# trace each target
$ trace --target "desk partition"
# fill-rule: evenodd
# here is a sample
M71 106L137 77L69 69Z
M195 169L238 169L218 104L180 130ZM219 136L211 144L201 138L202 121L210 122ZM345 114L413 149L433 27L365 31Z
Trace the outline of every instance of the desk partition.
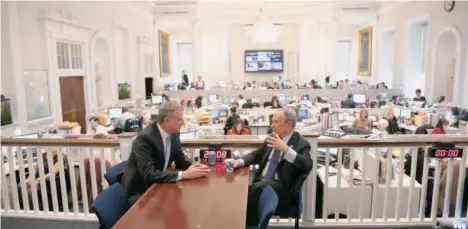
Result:
M393 96L399 96L404 94L402 89L353 89L289 89L267 90L255 89L257 90L232 90L226 89L222 90L218 89L219 90L204 90L172 91L163 91L171 98L181 98L183 99L194 98L198 96L206 97L210 94L216 94L221 97L236 97L241 94L246 98L258 98L262 101L269 101L273 95L285 95L291 97L297 96L299 98L303 95L309 95L309 100L314 100L318 96L329 99L344 99L349 94L363 94L372 97L374 97L380 94L385 94L389 99Z

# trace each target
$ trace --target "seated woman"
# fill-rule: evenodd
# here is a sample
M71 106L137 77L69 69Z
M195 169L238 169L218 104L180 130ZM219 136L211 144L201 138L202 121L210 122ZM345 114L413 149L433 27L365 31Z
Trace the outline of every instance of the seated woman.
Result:
M227 135L251 135L251 133L249 129L244 127L244 123L242 119L239 118L234 121L234 126L228 131Z
M280 104L277 96L273 96L271 99L272 109L279 109L283 107L280 105Z
M446 134L446 129L448 128L449 124L449 122L444 118L440 118L438 122L434 129L433 128L432 134Z
M369 119L368 115L368 111L365 109L361 109L359 117L354 120L353 124L353 128L362 129L371 129L372 127L372 123L371 119Z
M67 187L65 189L67 193L71 190L70 182L69 177L68 160L67 156L63 153L63 163L58 161L57 149L53 148L52 151L52 160L53 168L49 168L49 160L46 152L42 154L43 164L44 173L45 185L47 192L47 196L49 209L52 209L53 204L52 199L52 192L51 188L50 179L52 172L52 170L55 175L55 181L59 211L63 211L63 206L61 190L60 174L60 169L63 165L65 175L64 173L63 175L65 178ZM32 185L36 185L37 195L39 207L39 210L43 210L44 200L42 200L41 188L39 184L43 185L40 181L39 167L36 162L33 167L34 173L34 177L30 177L31 170L27 176L26 181L26 191L28 196L29 210L33 210ZM18 191L20 208L24 210L24 202L21 194L22 192L20 183L18 183Z

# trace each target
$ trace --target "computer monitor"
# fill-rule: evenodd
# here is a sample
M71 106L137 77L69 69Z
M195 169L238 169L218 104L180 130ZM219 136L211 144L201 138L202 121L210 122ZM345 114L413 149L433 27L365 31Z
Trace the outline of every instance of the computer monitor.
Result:
M227 117L228 115L228 110L224 109L220 110L219 111L219 117Z
M303 109L298 109L297 112L297 116L299 120L306 119L307 119L307 110Z
M116 118L120 117L123 113L123 108L121 107L117 107L113 108L109 108L108 111L110 117L112 118Z
M353 102L357 103L362 104L366 103L366 96L361 94L354 94L353 97Z
M281 103L285 103L286 101L286 97L287 96L282 95L278 96L278 101Z
M152 104L156 104L157 105L162 103L163 101L163 99L161 95L152 95L151 98L151 102Z
M209 102L211 103L215 103L218 99L218 95L216 94L209 94Z
M211 114L212 119L218 119L219 117L219 111L217 110L213 110L212 109Z
M308 95L302 95L301 98L302 101L309 100L310 100L310 96Z
M25 134L14 136L10 137L12 138L25 139L39 139L39 133L28 133L30 134Z
M411 108L401 108L400 111L400 116L406 118L406 119L410 119L412 115Z

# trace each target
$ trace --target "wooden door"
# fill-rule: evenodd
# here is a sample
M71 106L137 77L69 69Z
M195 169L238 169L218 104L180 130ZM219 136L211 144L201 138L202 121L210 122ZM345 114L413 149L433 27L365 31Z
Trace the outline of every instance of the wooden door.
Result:
M82 76L73 76L71 77L60 77L60 87L61 97L62 113L62 117L63 121L78 122L81 126L81 133L86 133L86 114L84 92L84 80Z

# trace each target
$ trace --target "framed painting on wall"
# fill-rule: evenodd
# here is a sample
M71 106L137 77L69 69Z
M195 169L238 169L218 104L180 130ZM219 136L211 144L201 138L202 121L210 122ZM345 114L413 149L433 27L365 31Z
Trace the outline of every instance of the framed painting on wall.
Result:
M167 77L171 76L171 62L170 41L170 34L161 30L158 30L158 34L159 52L159 61L160 73L160 77Z
M368 27L363 29L358 32L358 62L357 75L360 76L371 76L372 72L372 38L373 40L372 31L372 27Z

